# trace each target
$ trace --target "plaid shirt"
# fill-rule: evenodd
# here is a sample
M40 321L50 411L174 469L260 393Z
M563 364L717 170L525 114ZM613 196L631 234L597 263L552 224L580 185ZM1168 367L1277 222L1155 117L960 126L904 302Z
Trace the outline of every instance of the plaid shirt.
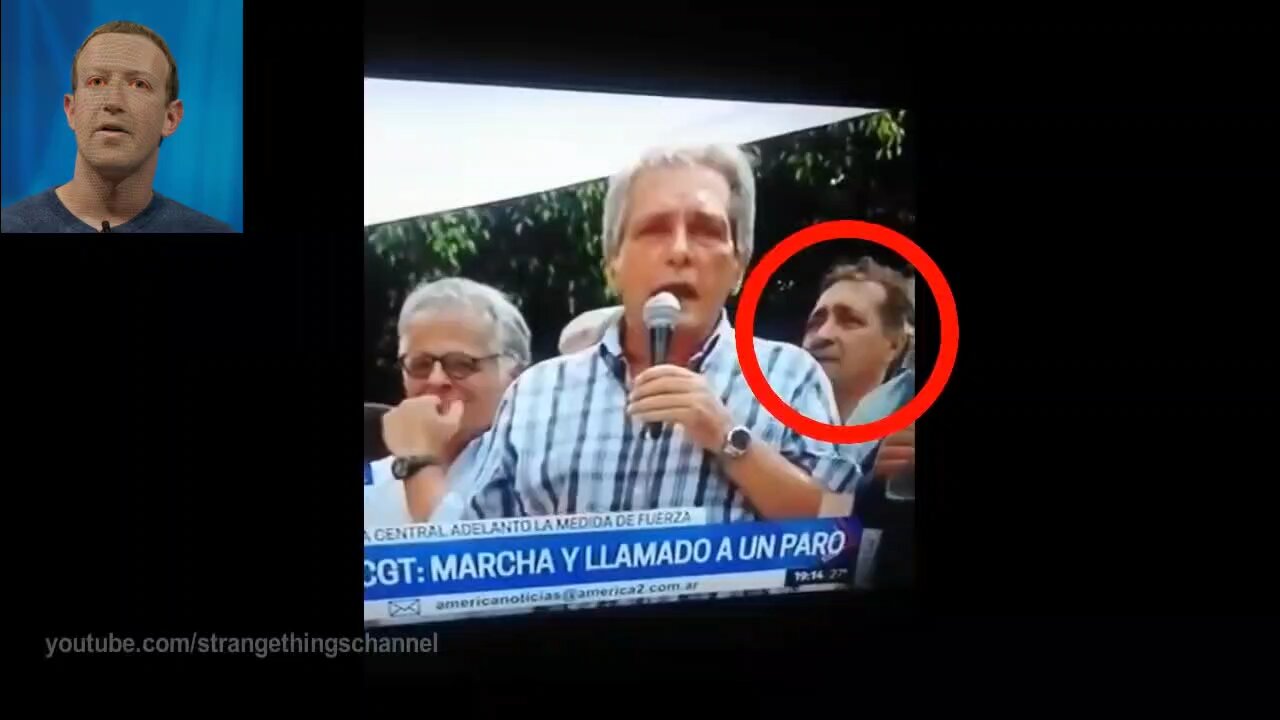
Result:
M627 416L627 369L620 345L619 324L614 323L600 343L580 352L540 362L522 373L503 396L492 428L482 436L465 481L462 519L611 512L660 508L709 507L712 521L749 521L761 518L711 455L687 439L680 428L668 422L657 440L646 434L642 423ZM732 328L724 311L717 329L692 358L689 368L704 375L737 424L748 426L757 441L773 447L830 492L852 493L862 473L851 448L814 440L784 426L758 402L741 373ZM836 425L830 386L815 359L795 345L756 338L755 347L763 371L776 393L802 414Z

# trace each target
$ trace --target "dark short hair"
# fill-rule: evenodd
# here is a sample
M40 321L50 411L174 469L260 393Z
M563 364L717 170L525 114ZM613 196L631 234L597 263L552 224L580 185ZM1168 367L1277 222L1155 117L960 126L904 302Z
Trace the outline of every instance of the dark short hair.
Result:
M846 281L857 282L872 282L880 284L885 290L886 296L879 309L882 325L886 331L896 333L904 332L907 324L914 324L914 308L910 286L913 280L903 273L890 267L878 263L870 257L863 257L855 262L836 265L823 277L820 292L824 292L837 283Z

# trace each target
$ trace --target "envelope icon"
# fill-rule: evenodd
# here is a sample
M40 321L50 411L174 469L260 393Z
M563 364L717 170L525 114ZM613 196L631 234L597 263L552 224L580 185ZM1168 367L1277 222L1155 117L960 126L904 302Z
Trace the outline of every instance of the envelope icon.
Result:
M390 617L413 616L421 615L421 599L414 599L405 601L390 600L388 603L388 614Z

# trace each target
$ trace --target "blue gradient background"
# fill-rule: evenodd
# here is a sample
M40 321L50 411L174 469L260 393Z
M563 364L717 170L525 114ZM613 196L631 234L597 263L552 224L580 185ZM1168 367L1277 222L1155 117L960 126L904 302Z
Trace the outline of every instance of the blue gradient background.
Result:
M148 26L164 37L178 65L180 99L184 101L184 118L175 134L160 147L155 191L227 223L243 233L243 0L2 0L2 7L2 112L0 116L0 203L5 207L21 199L66 182L73 175L76 145L62 108L64 94L70 91L70 68L75 51L94 28L113 20L128 20Z

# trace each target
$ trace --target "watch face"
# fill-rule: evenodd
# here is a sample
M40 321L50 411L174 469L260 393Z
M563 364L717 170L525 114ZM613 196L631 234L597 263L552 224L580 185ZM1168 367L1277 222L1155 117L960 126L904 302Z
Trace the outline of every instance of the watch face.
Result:
M743 452L748 448L751 438L749 430L743 427L738 427L731 431L729 438L730 445L738 452Z
M404 479L407 475L408 458L398 457L393 461L392 468L393 477L394 476L399 479Z

